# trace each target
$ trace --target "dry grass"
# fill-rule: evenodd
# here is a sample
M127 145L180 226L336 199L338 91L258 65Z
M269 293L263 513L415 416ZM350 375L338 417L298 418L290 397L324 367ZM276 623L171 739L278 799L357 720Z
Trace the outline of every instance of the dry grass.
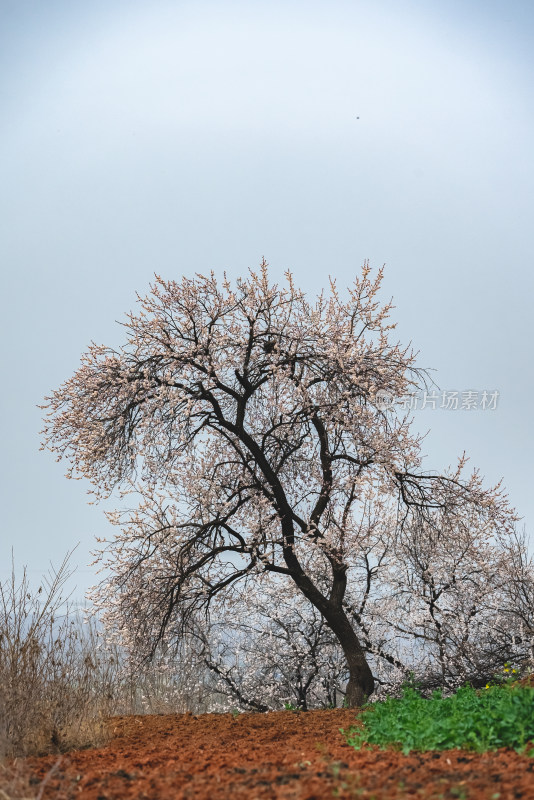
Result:
M25 782L19 770L8 769L7 764L20 757L60 752L103 744L108 738L108 718L115 715L207 710L206 700L202 695L202 680L199 686L199 664L192 654L182 654L178 667L162 653L145 669L130 663L120 648L108 646L98 623L91 618L84 620L70 608L64 597L64 587L71 574L68 554L57 571L52 568L35 591L30 586L25 567L18 581L13 568L10 580L0 584L0 762L3 771L0 775L0 800L5 800L5 796L22 797L25 789L17 784ZM6 789L6 780L19 788Z
M41 781L36 784L30 777L29 772L25 764L17 760L8 764L0 763L0 800L42 800L43 795L47 784L59 767L62 759L60 757Z
M67 556L58 571L51 571L36 592L32 592L25 569L18 583L14 571L10 580L0 586L0 755L5 758L62 751L101 743L106 734L105 720L111 710L117 666L112 656L100 648L99 635L94 624L83 625L81 619L66 607L61 591L70 575Z

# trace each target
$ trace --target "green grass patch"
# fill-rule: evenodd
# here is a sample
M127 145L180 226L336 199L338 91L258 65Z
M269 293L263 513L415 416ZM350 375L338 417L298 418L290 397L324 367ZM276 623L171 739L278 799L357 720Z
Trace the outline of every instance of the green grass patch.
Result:
M366 745L396 746L406 754L413 750L440 750L459 748L480 752L505 747L513 748L518 752L534 756L534 748L529 748L529 743L534 743L534 688L508 685L500 685L477 691L470 687L462 687L455 695L444 698L439 690L434 692L431 698L424 698L413 688L405 689L402 698L389 698L366 707L358 716L359 725L342 732L350 745L358 749Z

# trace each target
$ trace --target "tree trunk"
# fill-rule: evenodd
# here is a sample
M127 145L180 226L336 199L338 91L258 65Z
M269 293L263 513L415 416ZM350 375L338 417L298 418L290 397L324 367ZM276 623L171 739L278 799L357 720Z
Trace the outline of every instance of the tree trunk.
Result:
M345 656L349 673L349 680L347 684L345 702L350 707L361 707L374 690L374 679L359 640L351 624L342 607L342 603L346 587L346 568L342 567L336 570L330 600L323 595L304 572L293 550L293 532L289 522L290 528L285 537L292 544L284 548L284 557L292 578L304 595L322 615L339 642Z
M346 660L349 672L349 680L347 684L345 702L348 707L361 707L374 690L374 679L363 650L356 634L344 612L340 610L336 610L326 618L329 625L342 647Z
M313 585L309 579L301 580L297 584L303 593L320 612L339 642L344 654L349 672L349 680L347 684L345 702L348 707L361 707L374 690L374 678L366 659L364 651L352 626L341 605L341 595L338 603L334 604L326 599Z
M346 689L345 703L349 707L361 707L374 690L374 678L366 659L365 653L353 628L341 605L341 595L339 599L339 605L326 600L315 590L310 592L307 584L303 592L321 613L340 644L344 654L349 672L349 679Z

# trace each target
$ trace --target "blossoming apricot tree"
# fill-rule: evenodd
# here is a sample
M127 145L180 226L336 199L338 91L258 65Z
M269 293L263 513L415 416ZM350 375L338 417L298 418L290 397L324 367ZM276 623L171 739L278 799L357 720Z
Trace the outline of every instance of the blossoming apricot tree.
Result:
M488 536L511 529L514 517L499 486L486 491L477 472L464 479L463 459L456 470L441 475L421 470L420 438L411 431L410 419L380 403L383 391L398 398L426 381L411 350L392 340L391 305L377 300L383 271L373 278L367 263L343 300L334 283L312 303L294 284L289 272L285 287L270 285L265 260L260 270L232 286L226 279L220 286L213 275L175 282L159 279L125 324L128 340L120 350L92 344L76 373L48 398L44 445L70 461L69 476L84 476L92 482L97 499L116 489L140 500L135 510L110 515L120 530L98 556L110 572L96 593L110 620L129 631L132 647L149 654L167 635L223 595L230 610L232 593L242 580L250 586L266 572L291 582L324 619L342 647L349 675L346 696L348 705L360 705L374 690L374 680L362 644L355 597L365 589L365 577L357 567L363 516L372 499L379 536L381 507L387 508L398 538L422 525L438 537L443 530L458 531L474 525Z

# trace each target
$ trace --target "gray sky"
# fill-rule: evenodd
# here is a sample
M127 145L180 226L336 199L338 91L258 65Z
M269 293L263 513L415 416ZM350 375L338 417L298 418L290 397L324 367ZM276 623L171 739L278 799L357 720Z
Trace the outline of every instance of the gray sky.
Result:
M429 467L444 468L465 449L490 483L503 477L513 503L532 528L532 348L534 133L534 5L531 1L413 0L206 2L39 0L0 0L0 198L2 286L2 531L0 541L0 578L6 577L12 546L17 564L27 563L34 577L79 541L76 597L95 580L88 565L95 535L110 533L101 508L86 505L86 484L63 479L64 467L38 448L42 397L73 373L89 342L121 343L118 321L135 303L135 291L145 292L155 272L169 278L213 270L236 277L266 257L276 280L290 267L298 285L315 294L332 274L342 287L353 280L365 258L376 268L386 262L385 295L394 297L399 338L411 340L442 390L499 390L497 411L416 411L417 427L430 431L425 443Z

